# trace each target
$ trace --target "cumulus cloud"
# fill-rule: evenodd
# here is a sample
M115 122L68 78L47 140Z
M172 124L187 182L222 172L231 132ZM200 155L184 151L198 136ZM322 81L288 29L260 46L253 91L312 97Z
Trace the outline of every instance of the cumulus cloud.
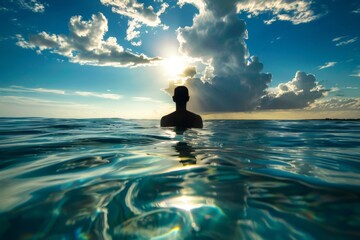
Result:
M313 1L307 0L229 0L225 1L203 0L178 0L180 7L186 3L190 3L194 5L202 11L211 10L214 15L220 17L225 16L235 8L237 13L244 12L249 13L248 17L264 14L270 15L269 19L265 20L265 23L270 24L276 21L289 21L295 24L307 23L315 20L324 15L324 13L315 13L312 7Z
M323 66L319 66L319 70L320 70L328 68L333 67L338 63L336 62L326 62Z
M294 79L286 83L282 83L273 91L268 91L268 86L272 77L270 73L262 73L263 66L258 57L250 56L247 46L245 42L248 36L245 22L238 18L238 12L245 11L253 15L271 12L273 21L278 20L290 21L295 24L312 21L319 17L310 8L311 2L307 1L277 0L264 1L236 0L225 1L209 0L179 0L180 7L187 3L193 4L200 12L193 18L193 25L177 29L177 36L180 46L179 50L183 55L200 60L205 67L204 71L195 73L185 81L184 85L188 87L190 92L189 108L196 111L209 113L214 112L227 112L250 111L257 109L297 109L307 107L316 100L326 95L328 91L321 85L317 83L313 75L302 72L297 72ZM170 82L169 87L163 90L172 95L177 82Z
M150 5L150 6L145 7L144 3L140 3L136 0L100 0L103 5L112 7L112 11L119 14L130 18L128 22L128 26L126 39L132 43L130 44L137 46L141 45L141 41L132 41L135 39L140 37L140 32L138 29L143 25L152 27L156 27L160 26L164 29L168 28L167 26L161 23L160 15L164 13L169 6L167 3L162 3L158 11L155 11L154 7Z
M169 4L165 4L167 3L162 4L160 10L156 13L153 6L145 7L143 3L140 3L135 0L101 0L101 3L107 6L112 6L112 11L119 14L129 17L138 21L152 27L158 26L161 22L159 16L164 13Z
M199 9L199 13L194 17L192 26L177 29L177 37L180 44L180 52L184 55L194 58L199 59L206 67L204 72L199 72L198 75L203 75L195 79L196 69L192 68L188 68L184 74L190 77L185 81L185 85L189 88L191 100L189 103L191 109L201 112L219 112L242 111L253 110L260 102L260 98L265 94L265 90L271 79L271 74L261 73L263 65L256 56L249 59L249 55L245 40L247 37L247 29L244 21L238 18L235 7L236 1L210 1L182 0L180 4L190 3L195 5ZM172 81L170 86L164 90L172 96L175 85Z
M236 1L237 12L246 12L250 14L250 16L257 16L261 14L270 14L272 17L264 21L266 24L270 24L276 21L289 21L294 24L298 24L310 22L315 20L322 16L321 14L317 14L311 9L312 1L302 0L243 0L239 1Z
M45 5L39 1L35 0L18 0L18 4L23 8L31 11L37 13L41 13L45 11Z
M298 71L293 79L287 83L283 83L279 84L275 90L262 97L262 101L259 109L299 109L307 107L318 99L320 99L325 96L326 96L329 90L324 89L324 87L317 82L315 76L311 74L307 74L303 72Z
M140 37L140 31L136 30L141 27L141 24L134 20L131 21L128 21L128 27L126 32L127 34L125 39L131 42L131 44L136 46L141 45L141 41L139 42L140 41L136 42L132 40Z
M187 66L183 71L181 74L181 77L189 78L193 78L196 74L197 73L196 66Z
M347 45L353 43L357 41L358 37L354 37L352 38L348 36L342 36L340 37L334 38L332 41L334 42L336 46L342 46Z
M51 34L44 32L30 36L28 41L21 35L16 35L18 40L17 45L23 48L33 49L40 53L45 50L48 50L53 53L66 57L72 62L82 64L100 66L112 66L117 67L146 65L150 64L159 59L157 58L150 58L142 54L136 54L124 49L124 48L117 43L117 39L115 37L103 38L108 30L108 23L106 17L101 13L92 15L92 19L87 21L83 21L81 16L75 16L71 17L69 24L70 35L61 35Z

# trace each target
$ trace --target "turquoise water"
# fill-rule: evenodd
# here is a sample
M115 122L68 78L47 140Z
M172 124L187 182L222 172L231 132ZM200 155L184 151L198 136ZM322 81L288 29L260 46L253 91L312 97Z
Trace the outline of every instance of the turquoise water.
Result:
M1 118L0 126L0 239L360 239L360 122L350 121L205 121L204 129L190 129L182 133L171 128L159 129L159 122L150 120L87 119Z

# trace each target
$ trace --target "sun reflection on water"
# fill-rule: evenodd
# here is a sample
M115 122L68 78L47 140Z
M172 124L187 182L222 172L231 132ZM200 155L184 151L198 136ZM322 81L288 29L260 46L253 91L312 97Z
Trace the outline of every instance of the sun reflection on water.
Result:
M177 197L169 199L168 199L160 203L159 204L160 207L174 207L180 209L187 210L185 211L190 211L196 208L199 208L205 206L214 206L215 204L213 199L208 199L199 197L185 196L179 196L181 197Z

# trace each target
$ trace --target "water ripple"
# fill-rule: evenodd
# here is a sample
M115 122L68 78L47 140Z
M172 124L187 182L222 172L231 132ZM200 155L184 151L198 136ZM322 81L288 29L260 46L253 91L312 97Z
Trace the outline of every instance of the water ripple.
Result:
M265 239L270 236L277 239L360 239L360 154L360 122L342 121L206 121L204 129L192 129L182 132L170 128L160 129L157 121L143 120L101 119L1 118L0 123L0 239L7 239Z

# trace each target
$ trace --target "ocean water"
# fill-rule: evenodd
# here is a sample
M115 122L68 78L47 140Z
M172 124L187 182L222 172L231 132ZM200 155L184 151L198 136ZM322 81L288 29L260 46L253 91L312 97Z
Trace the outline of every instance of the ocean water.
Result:
M0 118L0 239L197 239L360 239L360 121L205 121L203 129L189 129L184 132L171 128L160 128L157 120L92 119Z

